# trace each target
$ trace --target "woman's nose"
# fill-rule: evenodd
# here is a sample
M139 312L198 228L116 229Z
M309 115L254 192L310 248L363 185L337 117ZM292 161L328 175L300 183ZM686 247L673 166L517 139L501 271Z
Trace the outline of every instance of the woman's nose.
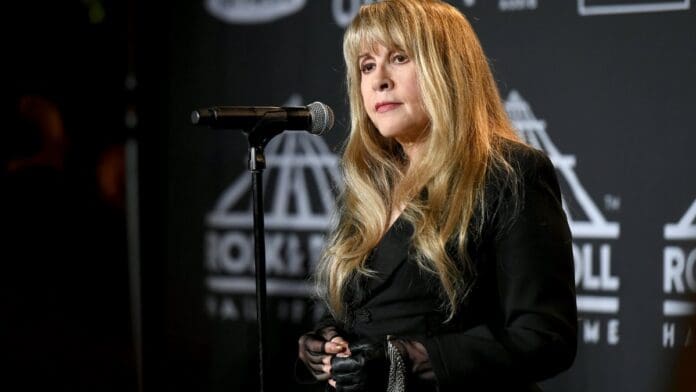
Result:
M382 91L391 89L393 87L393 83L390 78L385 78L380 81L379 82L378 87L378 91Z
M393 81L390 76L388 72L385 70L383 66L379 66L376 70L375 78L373 84L373 89L376 91L384 91L393 88Z

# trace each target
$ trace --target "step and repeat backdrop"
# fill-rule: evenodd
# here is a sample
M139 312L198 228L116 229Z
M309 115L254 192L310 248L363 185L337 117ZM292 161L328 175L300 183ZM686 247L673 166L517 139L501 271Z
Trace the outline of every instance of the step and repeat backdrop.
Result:
M314 390L294 382L292 374L299 335L310 329L319 312L310 299L309 277L320 255L339 180L338 162L348 123L341 45L343 30L364 0L202 0L169 4L161 19L147 22L163 31L155 61L163 65L158 82L167 91L159 96L159 117L143 129L146 190L144 244L154 238L144 259L146 382L178 390L228 391L257 389L257 367L251 199L246 140L242 132L192 127L187 120L192 109L217 105L255 105L296 106L320 100L334 108L337 119L334 129L322 137L287 131L268 145L265 178L266 247L269 305L268 390ZM643 391L696 390L696 376L689 380L696 330L696 30L696 10L689 0L465 0L452 2L470 19L487 53L508 112L518 132L533 146L547 153L557 170L572 231L579 318L579 353L572 369L543 384L548 391ZM674 386L679 378L690 385Z

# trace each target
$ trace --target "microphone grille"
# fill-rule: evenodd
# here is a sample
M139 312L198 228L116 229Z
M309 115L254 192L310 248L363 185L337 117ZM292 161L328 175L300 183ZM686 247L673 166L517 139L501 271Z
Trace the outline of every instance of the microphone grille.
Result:
M312 119L310 133L320 135L332 128L334 124L334 114L331 108L327 105L320 102L314 102L307 105L309 111Z

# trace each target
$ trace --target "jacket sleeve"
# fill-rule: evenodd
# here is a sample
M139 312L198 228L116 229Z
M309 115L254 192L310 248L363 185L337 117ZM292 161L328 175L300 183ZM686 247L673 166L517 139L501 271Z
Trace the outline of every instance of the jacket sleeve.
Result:
M499 321L485 322L466 330L421 338L429 355L441 391L452 390L476 390L475 386L509 383L513 385L532 385L536 382L553 376L569 367L573 362L576 351L577 318L571 236L566 217L561 205L560 190L553 166L546 156L536 151L527 153L520 161L523 193L516 217L492 240L490 257L484 262L496 264L491 269L493 276L487 283L496 286L487 291L493 298L485 302L498 307Z

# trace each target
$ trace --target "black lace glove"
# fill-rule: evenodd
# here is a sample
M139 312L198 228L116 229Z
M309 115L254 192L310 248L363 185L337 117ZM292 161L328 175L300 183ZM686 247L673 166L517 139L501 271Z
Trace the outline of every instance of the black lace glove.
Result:
M301 336L298 342L298 357L305 365L315 379L319 381L330 379L330 374L324 371L324 367L328 362L330 357L340 352L344 352L344 346L339 343L333 343L337 340L332 341L332 339L339 337L339 333L336 328L332 326L328 326ZM298 373L296 367L296 377L301 381L305 381Z
M386 350L384 342L380 343L360 341L349 346L351 354L349 357L336 356L331 360L333 378L336 382L336 388L337 392L359 392L371 390L387 391L389 368L389 362L386 356Z

